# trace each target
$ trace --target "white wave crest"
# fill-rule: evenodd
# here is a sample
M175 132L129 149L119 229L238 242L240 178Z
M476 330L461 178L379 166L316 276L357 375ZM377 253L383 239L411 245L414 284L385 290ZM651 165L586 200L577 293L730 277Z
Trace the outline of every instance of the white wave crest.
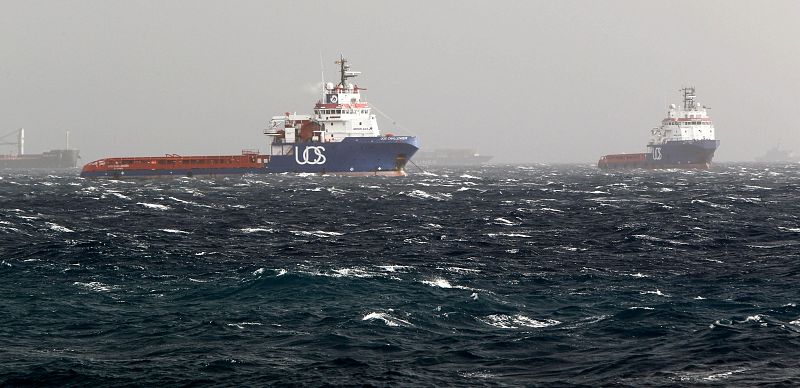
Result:
M446 201L452 199L452 194L447 193L443 193L431 194L421 190L416 189L408 193L402 193L410 197L421 199L429 199L439 201Z
M668 297L670 297L670 295L662 293L657 287L655 291L642 291L639 293L643 295L647 294L651 294L659 296Z
M230 323L226 325L230 327L235 327L239 329L244 329L246 325L247 326L261 326L262 324L263 323L255 322L241 322L237 323Z
M633 235L635 238L648 241L658 242L662 242L671 244L676 245L688 245L688 243L680 241L668 239L664 239L652 236L640 234L636 234L638 235Z
M138 202L137 205L141 205L145 207L157 210L158 210L164 211L172 209L170 207L165 205L159 204L146 203L142 202Z
M696 199L691 201L691 203L698 203L715 208L727 209L731 206L717 204L712 202L698 199Z
M436 279L422 281L422 283L430 286L444 288L449 289L454 287L445 279L441 278L434 278Z
M463 372L459 373L462 377L469 378L477 378L486 379L495 377L496 376L492 374L487 372L481 371L477 371L473 372Z
M732 200L736 201L748 203L758 203L762 202L761 198L753 197L743 197L729 196L724 197Z
M422 280L421 283L425 284L432 287L436 287L446 289L459 289L471 291L484 291L486 290L464 286L451 284L448 280L440 277L435 278L430 280Z
M54 223L48 222L46 222L46 223L50 229L55 231L67 233L74 232L74 230L72 230L63 226Z
M729 377L734 374L739 373L741 373L747 371L747 369L743 368L742 369L712 374L703 378L703 380L710 381L716 381Z
M507 219L500 217L496 218L493 220L498 224L509 226L514 226L519 224L517 223L513 222Z
M500 233L488 233L487 235L492 238L500 236L501 237L511 237L528 238L532 238L532 236L530 235L519 233L506 233L502 232Z
M131 200L131 197L129 197L120 193L112 191L109 191L109 194L113 195L121 199L127 200Z
M749 316L743 321L746 322L761 322L762 320L762 319L761 315L756 314L758 315Z
M396 327L401 326L413 326L410 322L399 318L394 317L386 313L372 312L365 315L362 319L362 321L380 320L384 322L388 326Z
M540 209L543 211L559 213L563 213L565 211L561 210L552 208L544 207Z
M399 270L404 270L408 269L413 268L412 266L398 265L384 265L380 266L375 266L387 272L396 272Z
M180 234L190 234L190 232L174 229L159 229L159 230L167 233Z
M374 277L374 274L369 272L362 268L340 268L338 269L334 269L332 276L335 277L346 277L365 278Z
M467 174L463 174L459 177L461 178L472 179L482 179L479 177Z
M560 321L550 319L540 320L533 319L520 314L514 315L494 314L478 319L481 321L492 326L505 329L513 329L521 327L538 328L542 328L557 325L561 323Z
M241 228L243 229L238 229L242 232L247 234L254 233L262 232L269 233L274 233L275 231L274 229L270 228Z
M99 292L109 292L117 287L114 286L110 286L100 282L74 282L73 285L88 289L92 291Z
M339 236L343 235L345 233L335 232L331 232L318 230L316 231L289 231L293 234L299 236L310 236L321 237L325 238Z
M437 267L437 269L444 269L450 272L459 273L478 273L482 272L481 270L468 268L459 267L451 266L453 267L440 268L442 267Z

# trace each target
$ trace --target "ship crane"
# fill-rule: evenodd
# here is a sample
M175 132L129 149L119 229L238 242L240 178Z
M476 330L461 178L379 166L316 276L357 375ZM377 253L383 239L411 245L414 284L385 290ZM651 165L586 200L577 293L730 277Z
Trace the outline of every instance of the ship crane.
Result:
M0 137L0 141L13 135L17 135L17 141L13 142L0 142L0 145L12 145L17 147L18 156L24 154L24 128L19 128L1 136Z

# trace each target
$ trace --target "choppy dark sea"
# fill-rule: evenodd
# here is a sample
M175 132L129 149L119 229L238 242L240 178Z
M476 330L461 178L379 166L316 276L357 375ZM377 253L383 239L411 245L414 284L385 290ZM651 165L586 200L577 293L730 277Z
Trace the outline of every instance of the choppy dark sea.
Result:
M73 170L56 174L2 173L0 181L0 385L136 386L187 385L254 386L284 385L465 386L799 386L800 374L800 165L720 165L709 171L646 171L602 172L591 166L501 166L467 169L434 169L400 178L275 175L213 180L189 179L134 181L83 180Z

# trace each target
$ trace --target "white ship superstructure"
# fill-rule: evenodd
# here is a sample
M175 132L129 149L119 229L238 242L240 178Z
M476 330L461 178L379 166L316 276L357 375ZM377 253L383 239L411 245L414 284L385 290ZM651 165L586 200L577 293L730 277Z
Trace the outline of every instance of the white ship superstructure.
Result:
M340 67L340 82L334 86L332 82L324 83L322 93L323 98L314 106L314 115L300 115L287 113L283 116L274 116L264 134L273 137L275 145L312 141L325 143L332 142L339 142L349 137L379 137L380 133L376 116L372 114L370 105L361 99L361 91L365 89L346 81L350 78L354 78L362 72L351 71L346 59L342 58L336 62Z
M715 140L715 131L713 123L711 119L708 115L707 107L699 105L696 100L695 87L688 87L680 90L684 93L684 99L683 108L679 107L674 104L670 104L667 116L662 122L661 126L652 130L652 135L649 145L657 145L672 141Z

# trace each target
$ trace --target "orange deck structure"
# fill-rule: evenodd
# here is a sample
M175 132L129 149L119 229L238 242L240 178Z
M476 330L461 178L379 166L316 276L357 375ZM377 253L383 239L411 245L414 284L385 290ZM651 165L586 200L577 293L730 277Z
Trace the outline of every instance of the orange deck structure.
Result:
M646 161L646 153L636 153L634 154L615 154L602 156L598 162L598 167L603 168L626 167L641 167L645 165Z
M141 173L152 172L161 175L168 171L169 175L186 175L184 176L227 174L245 170L253 170L264 169L265 164L269 162L270 156L248 151L243 151L242 155L206 156L182 156L174 154L168 154L162 157L123 157L102 159L86 164L83 168L84 173L107 173L111 176L129 173Z

